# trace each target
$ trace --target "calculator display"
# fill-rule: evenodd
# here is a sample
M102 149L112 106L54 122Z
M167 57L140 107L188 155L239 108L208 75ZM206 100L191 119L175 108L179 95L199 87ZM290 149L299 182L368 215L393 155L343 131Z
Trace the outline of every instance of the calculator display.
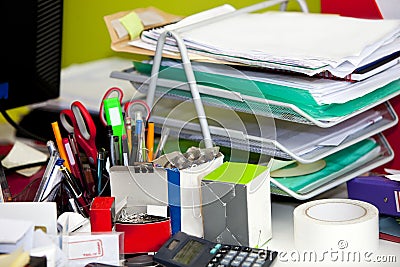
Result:
M177 262L182 264L189 265L192 260L203 250L204 244L199 242L195 240L189 240L182 248L172 259Z
M154 262L161 264L161 266L176 267L187 267L191 266L202 267L217 267L221 266L244 267L269 267L272 262L276 257L278 253L274 251L266 250L257 248L253 248L245 246L225 244L217 243L184 233L185 232L178 232L165 243L153 257Z

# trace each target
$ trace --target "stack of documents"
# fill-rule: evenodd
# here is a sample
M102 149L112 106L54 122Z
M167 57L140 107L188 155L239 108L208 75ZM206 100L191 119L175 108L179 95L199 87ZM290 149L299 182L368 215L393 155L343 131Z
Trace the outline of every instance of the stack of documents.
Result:
M266 103L266 99L294 105L316 119L329 120L333 118L345 116L388 97L400 94L400 80L398 75L400 71L400 63L376 75L372 79L356 82L310 77L299 75L291 75L236 68L226 65L220 64L192 62L192 64L197 84L225 90L225 98L233 92L248 100ZM187 81L181 63L171 60L163 60L159 77L160 78L181 83ZM142 74L150 76L153 62L134 62L135 69ZM216 89L211 95L218 96Z
M349 147L329 156L325 158L326 166L318 171L303 175L286 177L274 178L277 183L301 195L305 195L347 173L352 171L378 157L382 152L380 147L374 139L366 139ZM286 194L274 185L272 191L279 194Z
M309 14L297 12L278 12L250 13L234 15L234 10L220 7L220 13L232 12L232 16L223 19L184 28L194 19L189 17L178 24L171 25L167 28L160 28L142 32L141 38L148 48L155 45L161 32L171 30L178 32L183 39L190 53L198 54L208 57L234 63L296 72L313 75L327 71L337 77L344 78L359 68L375 62L385 56L392 55L400 50L400 20L373 20L343 17L337 15L317 14ZM174 40L168 39L170 46L165 47L173 52L177 51ZM395 56L387 66L394 65L397 61ZM197 15L203 15L207 21L207 11ZM133 41L130 45L137 45Z
M325 157L397 124L397 117L388 105L383 104L375 108L358 115L332 127L325 128L279 120L242 112L210 106L205 106L210 132L214 143L220 146L229 147L247 151L296 160L303 163L310 163ZM203 140L196 112L192 102L161 98L153 109L151 119L157 125L171 129L171 135L178 133L182 138L199 141Z

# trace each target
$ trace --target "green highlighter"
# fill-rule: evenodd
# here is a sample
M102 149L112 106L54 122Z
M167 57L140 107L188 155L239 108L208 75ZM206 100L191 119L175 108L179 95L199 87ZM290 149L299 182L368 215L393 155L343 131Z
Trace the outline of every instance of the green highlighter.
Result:
M112 98L107 98L103 100L104 106L104 110L107 123L107 124L112 126L113 134L115 136L119 136L120 140L122 140L122 136L125 135L125 131L124 122L123 118L121 105L119 100L116 96Z

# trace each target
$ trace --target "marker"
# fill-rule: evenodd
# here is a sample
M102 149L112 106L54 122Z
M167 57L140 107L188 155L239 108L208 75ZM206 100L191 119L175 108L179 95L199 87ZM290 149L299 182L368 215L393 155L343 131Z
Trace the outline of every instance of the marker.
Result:
M74 154L72 150L71 145L68 138L63 138L62 140L63 144L67 157L69 165L72 173L75 177L80 178L79 170Z
M70 167L68 163L68 158L65 150L63 144L61 134L58 123L57 121L52 123L51 124L55 138L59 153L61 158L64 159L64 167L65 165L67 169L70 170Z
M150 161L150 163L153 159L154 141L154 122L149 122L148 125L147 137L146 141L146 145L148 153L148 161Z

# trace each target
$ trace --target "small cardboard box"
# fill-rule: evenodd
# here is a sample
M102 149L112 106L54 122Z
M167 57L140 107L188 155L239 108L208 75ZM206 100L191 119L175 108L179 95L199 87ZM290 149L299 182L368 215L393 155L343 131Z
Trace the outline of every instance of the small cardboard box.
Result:
M271 220L270 183L269 169L264 166L242 163L226 162L218 168L203 178L202 185L202 211L204 223L204 235L205 239L216 242L234 245L241 245L253 247L258 247L262 245L272 237Z

